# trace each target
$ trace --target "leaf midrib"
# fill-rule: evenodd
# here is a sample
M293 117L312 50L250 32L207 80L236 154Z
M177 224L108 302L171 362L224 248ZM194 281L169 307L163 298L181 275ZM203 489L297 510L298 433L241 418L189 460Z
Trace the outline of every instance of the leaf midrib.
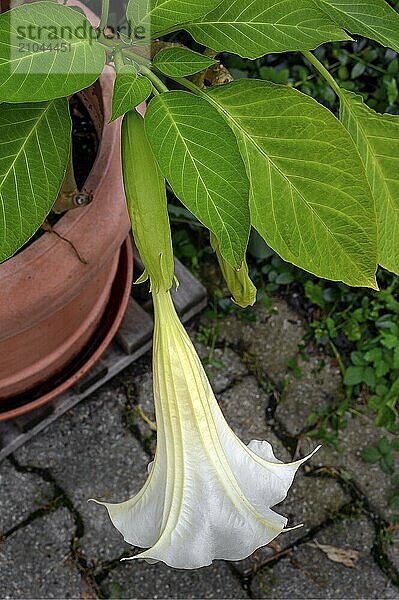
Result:
M244 25L250 27L255 25L264 26L271 26L277 29L282 28L288 28L292 29L295 28L299 30L305 29L309 29L314 31L314 27L312 27L305 25L302 26L294 24L278 24L278 22L273 22L269 21L265 22L259 21L242 21L232 20L230 21L200 21L189 24L188 29L191 27L197 27L203 25L210 25L215 26L226 25L230 26L239 25L243 26ZM325 23L326 26L331 26L332 24Z

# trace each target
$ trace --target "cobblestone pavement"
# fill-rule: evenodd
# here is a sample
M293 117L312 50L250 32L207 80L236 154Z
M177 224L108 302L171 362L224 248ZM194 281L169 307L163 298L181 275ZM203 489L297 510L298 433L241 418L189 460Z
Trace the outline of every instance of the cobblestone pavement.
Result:
M385 432L378 430L369 417L350 416L341 436L341 453L326 445L299 473L288 497L276 510L289 517L291 524L304 523L303 527L282 535L274 542L240 563L219 562L197 571L175 571L161 564L151 565L141 562L120 562L120 557L131 554L131 549L111 525L104 509L86 501L91 497L122 501L141 487L155 446L155 432L139 413L153 419L150 361L147 357L128 369L110 384L76 407L0 465L0 598L189 598L399 598L399 531L389 524L390 514L387 505L392 483L378 466L364 463L360 456L361 449L378 441ZM339 372L333 361L310 352L309 360L298 359L303 376L297 380L287 369L287 362L296 356L305 331L301 319L281 300L276 300L272 314L258 306L256 322L245 322L232 315L223 321L212 355L214 367L210 370L214 389L229 423L246 443L254 438L270 440L279 458L286 460L306 452L316 444L307 437L307 417L313 408L332 404L341 394ZM356 552L352 568L331 560L331 546ZM199 325L207 333L213 332L203 316L190 330L194 341ZM209 356L210 348L196 341L201 356Z

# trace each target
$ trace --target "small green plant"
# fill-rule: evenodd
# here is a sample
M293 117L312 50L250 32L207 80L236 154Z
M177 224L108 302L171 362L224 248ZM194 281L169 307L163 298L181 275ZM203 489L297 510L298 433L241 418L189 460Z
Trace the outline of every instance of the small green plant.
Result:
M389 500L389 507L394 510L398 510L399 512L399 474L397 474L393 477L393 481L395 488L395 489ZM394 515L394 520L395 522L399 522L399 513Z
M312 342L334 356L340 368L345 389L344 398L333 406L318 407L309 416L308 425L315 425L317 435L338 445L338 434L343 425L338 422L352 406L354 400L359 400L376 414L376 425L384 427L391 431L398 431L399 369L399 300L399 278L380 269L377 278L382 289L378 292L353 289L341 283L332 283L322 279L317 279L285 262L266 246L263 250L258 239L252 270L258 285L267 294L279 292L291 302L295 295L298 299L295 307L301 309L308 322L307 342Z
M380 439L377 445L364 448L361 454L363 461L373 464L378 463L385 474L393 474L394 470L394 463L395 459L394 454L399 451L399 439L396 439L390 442L385 436Z
M110 586L109 595L110 600L115 599L123 600L126 596L125 592L121 584L117 582L113 582Z
M388 501L388 506L393 510L399 510L399 474L394 474L395 464L395 454L399 452L399 439L395 439L390 441L384 436L379 441L377 445L364 448L361 454L363 461L373 464L378 463L383 472L393 476L392 479L394 489ZM399 513L390 518L392 522L399 522Z
M300 379L304 376L302 370L298 364L298 362L297 358L293 358L288 361L288 365L287 365L289 370L293 375L295 379Z
M395 431L397 424L397 405L399 397L399 329L396 323L399 312L399 303L396 299L399 287L399 281L395 276L384 290L378 294L360 294L339 285L333 287L322 283L306 282L304 289L306 297L323 311L309 324L316 343L331 346L340 364L346 387L347 399L363 397L370 409L376 413L376 424ZM387 275L381 272L381 278L388 284ZM341 349L339 353L337 347Z
M346 427L346 423L344 416L348 406L346 401L341 401L338 406L327 404L317 408L308 415L307 422L309 429L307 432L308 437L319 440L334 447L336 450L341 451L340 442L340 431Z

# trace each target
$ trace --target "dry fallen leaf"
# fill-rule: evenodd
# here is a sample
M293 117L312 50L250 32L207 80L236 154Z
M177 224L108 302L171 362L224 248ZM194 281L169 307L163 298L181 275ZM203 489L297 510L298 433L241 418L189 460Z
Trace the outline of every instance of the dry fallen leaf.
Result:
M359 558L360 553L356 550L340 548L331 545L319 544L316 540L314 543L310 543L309 545L317 548L326 554L329 559L334 562L340 563L349 568L354 568L356 562Z

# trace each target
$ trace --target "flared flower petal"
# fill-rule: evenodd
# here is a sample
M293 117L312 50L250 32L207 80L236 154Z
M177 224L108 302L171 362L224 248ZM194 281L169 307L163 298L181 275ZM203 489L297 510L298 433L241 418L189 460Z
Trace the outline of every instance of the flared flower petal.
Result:
M158 429L156 454L147 480L140 492L128 501L117 504L104 503L115 526L129 544L148 549L132 558L144 558L150 561L161 561L175 568L197 568L211 564L214 559L240 560L248 556L256 549L268 543L284 529L288 520L270 508L285 498L297 470L308 457L285 465L275 457L271 445L265 441L252 441L247 447L230 429L218 405L200 360L188 336L177 315L169 292L154 294L155 323L153 357L155 406Z

